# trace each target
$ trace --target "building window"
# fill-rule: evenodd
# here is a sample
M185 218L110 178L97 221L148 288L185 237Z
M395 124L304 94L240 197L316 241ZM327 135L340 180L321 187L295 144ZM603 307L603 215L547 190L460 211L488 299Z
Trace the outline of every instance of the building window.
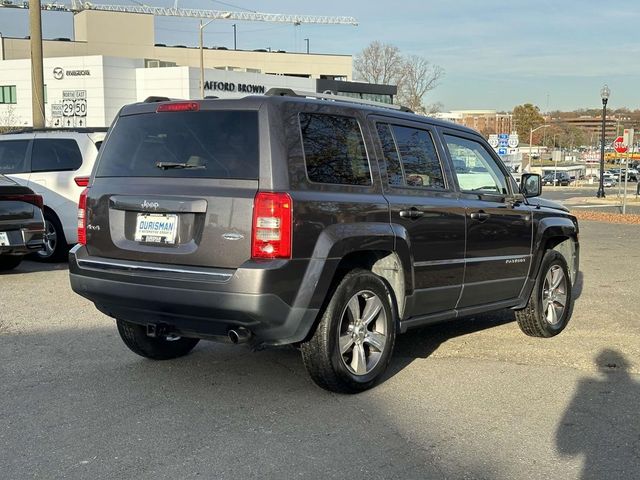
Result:
M0 104L17 104L16 95L16 86L14 85L12 86L0 86Z

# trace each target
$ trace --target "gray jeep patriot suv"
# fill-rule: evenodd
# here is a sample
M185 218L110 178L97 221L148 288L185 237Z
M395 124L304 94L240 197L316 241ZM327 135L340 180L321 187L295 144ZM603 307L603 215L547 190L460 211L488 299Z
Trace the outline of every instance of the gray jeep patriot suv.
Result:
M334 392L359 392L372 386L385 370L391 358L396 335L414 327L505 308L515 309L519 326L528 336L551 337L564 329L572 312L572 288L578 268L578 223L563 207L540 199L540 176L524 174L520 188L484 139L474 130L410 113L401 108L329 95L304 95L288 90L276 90L264 95L231 100L171 101L156 98L124 107L109 130L87 187L81 196L78 215L79 243L70 253L70 277L73 290L92 301L100 311L114 318L123 341L133 352L151 359L168 359L186 355L202 339L251 344L255 348L290 344L300 348L306 369L317 384Z

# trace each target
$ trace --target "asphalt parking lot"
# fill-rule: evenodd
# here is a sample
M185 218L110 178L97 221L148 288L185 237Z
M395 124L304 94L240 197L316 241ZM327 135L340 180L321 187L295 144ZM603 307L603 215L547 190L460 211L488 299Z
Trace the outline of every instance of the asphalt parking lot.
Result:
M640 256L638 226L582 222L581 284L573 318L566 331L552 339L533 339L522 335L508 311L417 330L399 337L394 359L384 382L372 390L356 396L335 395L317 388L306 375L297 350L283 349L252 353L247 348L202 342L189 357L167 362L154 362L137 357L122 344L113 322L69 289L66 266L25 262L14 273L0 276L0 477L9 479L42 478L114 479L277 478L423 479L427 478L548 479L640 479Z

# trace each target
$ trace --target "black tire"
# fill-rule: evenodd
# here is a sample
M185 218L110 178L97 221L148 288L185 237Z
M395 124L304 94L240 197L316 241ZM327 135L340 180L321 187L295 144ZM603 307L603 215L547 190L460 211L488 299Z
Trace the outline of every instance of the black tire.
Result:
M186 355L196 346L199 341L197 338L186 338L182 337L174 339L169 339L166 337L151 337L147 335L145 326L140 325L118 319L116 320L118 331L123 341L128 348L135 353L143 357L155 360L166 360L181 357Z
M368 270L356 269L348 273L337 285L322 315L319 323L312 337L301 345L301 351L304 364L314 383L327 390L340 393L357 393L371 388L386 370L393 352L396 330L396 314L392 303L390 290L382 279ZM340 341L342 337L345 353L341 352ZM355 309L359 312L356 319L352 313Z
M538 276L527 305L524 309L515 312L518 324L523 333L529 336L548 338L559 334L567 325L573 309L573 296L571 279L566 260L558 251L548 250L543 258ZM549 275L553 276L552 269L555 273L559 267L564 279L563 285L555 288L552 297L549 290L544 288L548 285L545 281ZM564 307L558 316L559 307L564 301Z
M6 271L11 270L17 267L21 263L23 259L23 255L0 255L0 271Z
M45 211L44 215L45 225L45 248L33 254L35 260L46 262L58 262L66 259L68 251L68 247L62 226L60 222L56 216L48 211Z

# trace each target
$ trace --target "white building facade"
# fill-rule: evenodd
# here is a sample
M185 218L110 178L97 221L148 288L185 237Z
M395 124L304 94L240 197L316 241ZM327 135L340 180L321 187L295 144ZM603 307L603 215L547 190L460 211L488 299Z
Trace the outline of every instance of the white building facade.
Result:
M200 99L200 69L187 66L145 68L145 60L97 55L44 58L45 97L41 103L44 109L46 125L50 127L72 128L85 127L108 127L123 105L143 100L150 96L160 96L179 99ZM210 69L205 70L205 96L214 96L220 98L237 98L253 94L263 94L271 88L286 88L314 92L333 91L350 94L361 91L363 95L389 90L388 98L392 99L396 87L370 85L321 79L259 73L253 71ZM0 126L27 127L32 124L32 96L30 59L0 61L0 93L8 92L0 98Z

